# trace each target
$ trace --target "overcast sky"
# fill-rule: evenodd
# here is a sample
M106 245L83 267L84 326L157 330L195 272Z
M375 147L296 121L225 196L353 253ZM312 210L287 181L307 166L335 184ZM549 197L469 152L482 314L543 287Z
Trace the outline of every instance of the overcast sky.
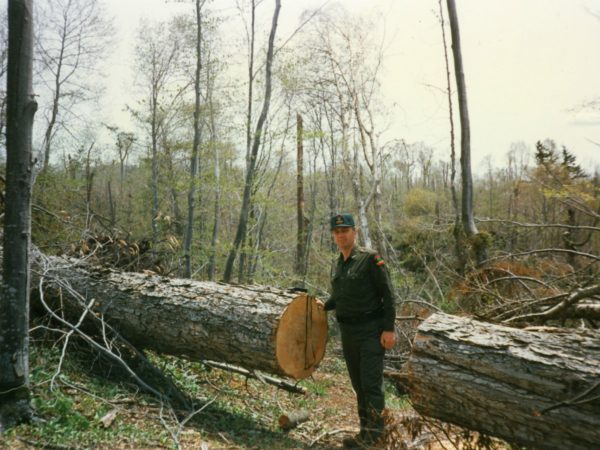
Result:
M571 150L588 170L600 164L600 0L457 0L471 128L474 170L482 170L486 155L493 155L498 163L503 165L511 143L522 140L533 149L536 141L550 138ZM389 127L381 138L382 143L392 138L402 138L409 142L421 141L437 149L439 155L449 149L448 111L445 93L445 74L440 29L437 17L438 0L341 0L341 4L353 13L378 16L378 31L386 35L383 88L390 114ZM136 23L141 17L162 18L191 6L164 0L106 0L117 21L118 44L114 55L120 61L112 66L110 79L113 109L120 107L132 78L128 65ZM289 36L298 25L301 12L330 2L324 0L283 0L278 33L280 42ZM212 0L210 7L229 17L228 31L240 30L234 0ZM259 9L266 27L272 15L272 0L263 0ZM597 100L596 108L581 108L584 103Z

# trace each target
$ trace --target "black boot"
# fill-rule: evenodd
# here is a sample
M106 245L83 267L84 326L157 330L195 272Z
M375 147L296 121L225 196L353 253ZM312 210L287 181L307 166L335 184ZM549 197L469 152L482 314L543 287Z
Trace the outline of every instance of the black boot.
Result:
M343 439L343 447L350 449L361 449L365 448L365 441L364 439L365 435L362 431L354 436L350 436Z
M382 437L384 433L384 420L380 413L379 415L373 411L367 422L367 425L364 429L362 439L364 445L368 448L375 448Z

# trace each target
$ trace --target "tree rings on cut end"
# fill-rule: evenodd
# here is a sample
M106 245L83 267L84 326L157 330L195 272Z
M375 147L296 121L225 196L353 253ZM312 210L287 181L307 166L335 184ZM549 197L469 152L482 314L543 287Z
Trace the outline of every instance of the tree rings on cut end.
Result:
M276 360L283 372L294 379L303 379L309 376L318 366L324 355L327 338L327 315L325 311L317 306L315 297L308 295L301 295L294 298L284 311L280 319L275 338L276 352Z

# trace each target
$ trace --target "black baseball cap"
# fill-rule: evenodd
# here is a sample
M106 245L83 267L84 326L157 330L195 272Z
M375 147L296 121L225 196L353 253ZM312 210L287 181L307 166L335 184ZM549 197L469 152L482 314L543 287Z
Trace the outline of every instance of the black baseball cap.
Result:
M343 214L338 214L331 217L330 224L331 230L340 227L355 227L354 219L352 215L348 213L341 213Z

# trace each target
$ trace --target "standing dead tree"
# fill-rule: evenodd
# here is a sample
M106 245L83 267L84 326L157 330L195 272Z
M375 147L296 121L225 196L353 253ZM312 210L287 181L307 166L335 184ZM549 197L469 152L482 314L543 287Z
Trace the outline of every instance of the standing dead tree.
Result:
M452 48L458 97L458 101L461 131L461 175L462 185L461 218L463 228L474 249L477 263L481 264L485 261L487 252L485 239L480 236L474 221L473 202L473 186L471 166L470 125L468 109L466 86L461 48L458 16L454 0L447 0L447 4L452 40Z

